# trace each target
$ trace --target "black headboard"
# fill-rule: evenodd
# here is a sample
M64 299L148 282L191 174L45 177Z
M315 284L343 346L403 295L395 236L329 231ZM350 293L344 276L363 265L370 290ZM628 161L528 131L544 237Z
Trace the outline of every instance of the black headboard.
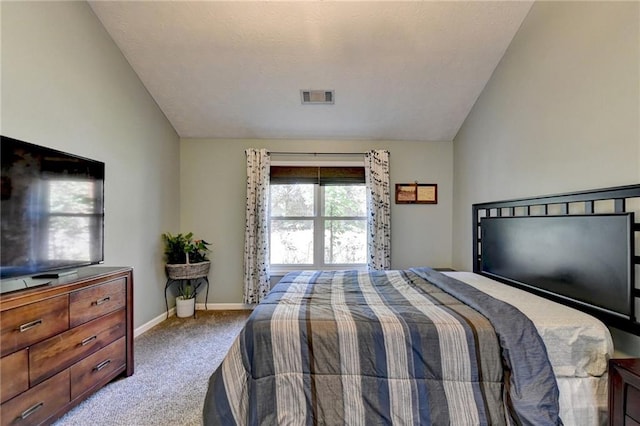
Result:
M635 283L637 271L640 266L640 256L635 255L635 239L640 236L640 210L640 185L627 186L513 200L473 204L473 266L474 272L573 307L600 318L606 324L639 335L640 287Z

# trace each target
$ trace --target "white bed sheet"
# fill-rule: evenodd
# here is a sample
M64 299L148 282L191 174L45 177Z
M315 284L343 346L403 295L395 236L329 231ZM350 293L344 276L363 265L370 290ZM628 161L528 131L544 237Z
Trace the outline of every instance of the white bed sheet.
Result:
M560 416L565 426L573 426L606 425L608 421L608 375L606 374L599 377L557 378L560 400L559 399Z
M609 358L613 355L613 342L608 328L597 318L577 310L504 284L483 276L468 272L447 272L445 273L517 308L533 321L546 346L554 372L557 377L586 377L591 376L598 377L606 373Z
M608 328L599 320L587 314L574 309L471 272L445 272L445 273L517 308L532 320L544 342L557 380L560 396L560 416L565 426L606 425L608 418L607 404L608 400L607 388L608 382L607 368L609 359L613 353L613 342Z

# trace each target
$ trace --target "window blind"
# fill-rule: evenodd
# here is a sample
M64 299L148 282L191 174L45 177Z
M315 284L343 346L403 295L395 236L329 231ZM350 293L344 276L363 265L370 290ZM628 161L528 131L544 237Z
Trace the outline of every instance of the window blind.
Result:
M274 184L315 183L322 185L338 185L361 184L365 184L365 176L364 167L332 167L310 166L270 166L270 182Z

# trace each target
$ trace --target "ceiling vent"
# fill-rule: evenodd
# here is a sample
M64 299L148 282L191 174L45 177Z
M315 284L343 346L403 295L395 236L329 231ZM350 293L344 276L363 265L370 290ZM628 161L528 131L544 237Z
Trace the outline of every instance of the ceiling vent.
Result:
M334 104L334 90L301 90L301 98L302 104Z

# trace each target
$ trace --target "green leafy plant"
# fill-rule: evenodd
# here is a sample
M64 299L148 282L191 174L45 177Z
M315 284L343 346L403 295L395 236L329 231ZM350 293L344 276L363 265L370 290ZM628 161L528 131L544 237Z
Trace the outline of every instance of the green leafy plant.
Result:
M211 250L207 247L211 244L201 239L194 239L192 231L184 235L180 233L176 235L169 233L162 234L165 247L164 253L168 264L175 264L196 263L208 261L207 253Z
M178 288L178 296L182 296L182 298L186 300L189 299L195 298L196 294L195 287L188 282L183 282L181 283Z

